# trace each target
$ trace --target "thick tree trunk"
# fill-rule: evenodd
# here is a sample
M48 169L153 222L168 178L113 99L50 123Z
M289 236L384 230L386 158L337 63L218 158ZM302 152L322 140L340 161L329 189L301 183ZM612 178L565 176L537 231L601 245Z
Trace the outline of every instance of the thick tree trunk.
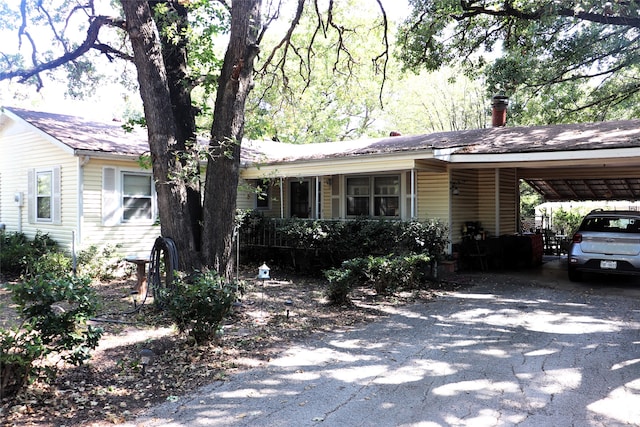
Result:
M152 9L160 3L166 4L171 12L165 15L161 22L166 27L171 26L176 28L169 28L172 37L166 37L165 31L160 30L160 38L162 45L162 53L166 70L177 137L176 149L184 153L193 153L193 149L197 144L195 114L191 97L192 84L188 76L187 48L188 10L180 1L150 0L149 3ZM187 200L190 217L191 230L196 250L201 251L201 237L202 203L201 195L199 165L188 164L183 156L181 160L183 167L187 168L186 178Z
M186 187L182 181L173 180L182 175L182 164L176 160L175 152L178 139L171 102L171 98L158 33L147 1L121 0L126 19L126 27L132 44L147 126L154 177L156 181L156 187L162 235L171 238L175 241L178 252L180 269L187 271L200 267L200 260L191 230L191 215L188 208Z
M231 26L230 39L219 82L215 106L211 140L212 154L208 162L205 190L203 224L203 250L204 262L229 279L233 273L233 244L237 189L239 177L240 147L244 130L244 118L246 98L253 85L252 79L254 59L258 52L257 37L261 24L260 10L261 0L238 0L233 2L231 14Z

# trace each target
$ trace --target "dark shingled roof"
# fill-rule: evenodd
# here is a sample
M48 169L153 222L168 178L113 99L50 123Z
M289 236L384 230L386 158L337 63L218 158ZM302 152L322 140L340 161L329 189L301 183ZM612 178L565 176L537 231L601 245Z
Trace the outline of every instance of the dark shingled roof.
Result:
M299 145L265 141L253 141L248 144L243 144L251 155L246 159L264 163L306 160L350 156L358 156L428 150L455 149L455 154L494 154L563 151L590 150L609 148L617 148L640 147L640 120L627 120L592 123L523 127L501 127L394 137L375 139Z
M243 141L241 159L243 165L289 162L299 160L322 160L348 156L352 157L426 151L450 150L456 154L497 154L572 151L640 147L640 120L627 120L590 123L524 127L502 127L361 140L298 145L267 141ZM74 150L117 155L137 156L149 152L147 133L139 128L131 133L126 132L118 122L105 123L87 120L74 116L30 111L16 108L6 108L10 111ZM640 178L605 179L594 177L587 179L542 179L528 178L528 182L548 200L624 199L640 199ZM202 145L209 142L205 139L201 139Z
M302 144L291 144L269 141L243 141L242 164L259 163L275 163L299 160L313 160L340 157L398 153L424 150L455 149L456 154L491 154L587 150L609 148L640 147L640 120L589 123L523 127L503 127L402 136L326 143ZM73 116L30 111L16 108L7 108L13 113L75 150L85 150L106 153L130 155L139 155L149 151L146 132L140 129L130 133L126 132L118 122L96 122Z
M75 150L96 151L94 152L128 155L139 155L149 152L148 140L146 131L139 129L129 132L123 130L122 123L114 122L102 122L92 121L74 116L25 110L11 107L7 109L37 128Z

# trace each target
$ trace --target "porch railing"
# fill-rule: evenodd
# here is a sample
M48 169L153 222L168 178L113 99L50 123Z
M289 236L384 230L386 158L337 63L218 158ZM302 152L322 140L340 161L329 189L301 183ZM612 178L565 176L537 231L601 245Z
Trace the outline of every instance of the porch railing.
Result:
M249 221L241 226L239 230L239 240L241 247L252 246L284 248L290 248L295 247L301 243L298 240L290 237L284 229L285 225L291 225L291 219L271 218L261 218L260 220L254 221ZM317 219L298 219L297 221L313 223L311 222L321 221L327 223L335 223L344 222L344 220L328 219L319 220Z

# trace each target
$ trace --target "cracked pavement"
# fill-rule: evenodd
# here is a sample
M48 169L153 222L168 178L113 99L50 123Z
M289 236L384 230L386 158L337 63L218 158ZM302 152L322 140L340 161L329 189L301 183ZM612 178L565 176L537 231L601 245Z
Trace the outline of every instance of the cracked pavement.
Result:
M325 335L291 347L278 358L262 366L230 377L228 381L214 383L178 400L153 408L130 426L413 426L523 426L597 426L608 427L640 425L640 279L603 280L597 277L580 284L567 283L563 268L550 265L540 274L526 273L517 280L486 280L484 284L448 294L431 302L400 308L386 318L367 325Z

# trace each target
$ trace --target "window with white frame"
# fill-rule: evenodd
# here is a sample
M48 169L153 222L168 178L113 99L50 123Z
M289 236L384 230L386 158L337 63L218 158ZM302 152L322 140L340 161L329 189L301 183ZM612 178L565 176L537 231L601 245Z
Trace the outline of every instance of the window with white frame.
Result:
M347 177L346 182L347 204L347 216L400 217L400 178L396 175L386 175L384 176L370 176Z
M55 166L48 168L33 168L28 170L28 189L27 193L28 209L28 219L29 223L42 223L61 224L61 166Z
M53 173L50 169L46 171L36 171L36 219L39 222L47 222L52 220L53 179Z
M152 174L142 171L129 171L111 167L103 167L102 197L102 210L103 226L113 226L121 224L151 224L155 221L157 213L154 185Z
M347 216L370 216L370 181L369 177L346 177L347 197Z
M374 177L374 216L396 217L400 215L399 207L400 181L398 176L383 176L379 177Z
M123 171L122 176L122 222L129 222L148 221L153 218L152 181L150 174L128 173Z

